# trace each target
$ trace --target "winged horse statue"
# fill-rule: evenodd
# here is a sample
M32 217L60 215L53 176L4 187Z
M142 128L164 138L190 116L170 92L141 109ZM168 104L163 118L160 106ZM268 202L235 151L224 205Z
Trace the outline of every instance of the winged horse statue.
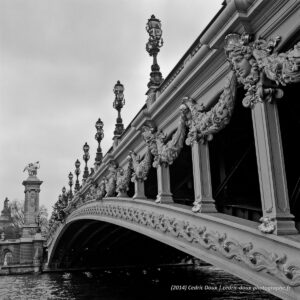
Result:
M40 167L39 161L38 161L34 163L30 163L24 168L23 172L28 171L28 175L31 176L36 176L37 174L37 169L41 168Z

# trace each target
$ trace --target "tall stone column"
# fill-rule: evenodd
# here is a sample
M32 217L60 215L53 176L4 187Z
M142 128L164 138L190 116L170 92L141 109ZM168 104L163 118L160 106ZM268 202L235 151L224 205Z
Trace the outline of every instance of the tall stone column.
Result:
M170 187L170 176L169 165L166 163L162 163L157 165L157 174L158 194L155 202L158 203L173 203L173 199Z
M23 228L22 237L31 237L36 233L38 229L37 218L39 211L39 199L40 187L43 181L39 180L36 175L29 175L29 177L21 183L25 186L25 192L24 190L25 195L24 210L24 223Z
M209 213L213 213L217 212L215 205L215 201L212 196L212 190L211 177L209 155L209 149L207 143L201 144L203 143L194 142L192 145L192 150L193 172L194 186L195 198L194 205L192 211L194 212Z
M260 185L260 190L264 222L260 227L261 231L279 235L292 234L297 234L294 221L294 217L290 212L288 192L286 180L284 160L281 138L279 119L277 105L264 102L257 102L252 110L252 114L256 148L256 154L258 165L258 169ZM274 230L269 231L273 226Z

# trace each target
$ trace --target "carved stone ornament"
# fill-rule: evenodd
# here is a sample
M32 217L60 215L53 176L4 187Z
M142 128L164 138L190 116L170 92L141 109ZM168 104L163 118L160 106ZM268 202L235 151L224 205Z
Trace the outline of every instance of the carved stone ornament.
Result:
M210 251L251 269L257 272L265 272L273 276L285 284L293 287L300 286L300 266L287 265L287 255L280 256L273 252L269 252L263 249L255 248L251 242L243 244L232 238L227 237L226 233L221 233L209 230L204 226L197 226L184 220L171 218L163 214L158 214L154 212L135 207L128 207L117 205L103 205L96 205L83 208L74 212L71 217L77 217L81 215L101 215L119 219L155 230L167 235L184 240L189 243L195 244L196 247Z
M84 201L85 202L92 201L96 199L97 189L95 184L92 184L89 189L89 190L85 196Z
M183 146L185 137L186 129L186 110L180 110L181 114L179 124L176 131L173 135L170 141L166 142L167 138L166 134L162 131L155 132L154 128L149 126L143 126L143 137L149 148L153 156L154 156L153 167L157 168L161 164L171 165L178 156Z
M98 186L96 192L96 200L102 200L106 193L106 186L107 178L105 177L103 177Z
M151 167L152 157L151 150L150 152L149 148L142 160L135 152L132 151L131 150L129 155L131 156L132 160L132 164L134 172L133 171L132 178L132 182L139 181L145 181L147 178L148 173Z
M107 178L105 186L106 193L105 197L114 197L115 195L116 189L117 171L117 164L115 161L111 161L108 167L109 173L107 176Z
M118 196L126 196L126 194L129 189L129 185L132 175L133 170L133 166L132 157L129 155L128 154L127 161L128 159L128 164L126 169L124 172L124 169L120 167L117 171L117 179L116 184L117 186L116 191L118 192Z
M187 121L186 123L189 129L188 136L187 134L186 144L190 145L194 142L199 142L204 143L213 139L213 135L225 127L229 122L231 118L233 112L235 100L236 92L236 77L233 71L227 78L225 86L223 91L218 101L210 110L206 110L206 107L202 103L198 104L192 99L188 97L183 98L183 103L180 108L183 112L184 110L187 117Z
M300 41L295 45L293 49L283 53L273 53L281 38L277 37L266 40L259 38L252 42L252 37L248 34L244 33L243 35L235 34L230 34L225 37L225 51L228 59L238 78L238 81L243 84L246 91L246 94L243 100L244 107L253 107L256 103L265 101L270 102L274 99L282 98L284 92L278 86L285 86L286 84L300 82Z
M259 221L263 223L257 227L262 232L268 234L270 234L274 232L276 228L276 223L274 222L275 220L274 218L266 217L261 217Z

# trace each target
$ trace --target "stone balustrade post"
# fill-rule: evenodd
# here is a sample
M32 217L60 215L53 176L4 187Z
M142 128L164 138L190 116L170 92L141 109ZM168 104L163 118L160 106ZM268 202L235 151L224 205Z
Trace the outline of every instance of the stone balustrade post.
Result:
M169 165L166 163L162 163L157 166L157 174L158 194L155 202L158 203L173 203L173 199L172 194L170 188L170 176Z
M134 180L135 189L135 193L133 197L133 199L146 199L144 185L144 180L139 178L138 178Z

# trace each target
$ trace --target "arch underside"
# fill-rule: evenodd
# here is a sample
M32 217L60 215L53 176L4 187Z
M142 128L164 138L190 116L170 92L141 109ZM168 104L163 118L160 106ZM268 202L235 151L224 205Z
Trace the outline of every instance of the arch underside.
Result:
M50 267L59 255L66 257L71 245L67 250L59 249L61 241L65 240L68 233L68 228L74 227L73 231L76 239L76 234L86 226L86 231L81 235L85 237L77 241L82 251L89 242L94 240L99 257L108 257L109 250L116 246L117 252L116 256L123 251L130 253L130 246L142 244L149 249L148 259L163 251L164 247L158 247L156 252L149 241L154 240L200 259L257 286L290 286L289 291L283 289L279 291L270 290L274 295L294 299L289 296L295 292L295 299L300 290L300 279L299 258L297 254L298 249L293 248L290 241L277 242L288 238L276 236L277 244L274 248L274 238L264 236L256 229L257 223L227 216L219 213L207 215L203 214L194 214L186 207L179 205L158 205L148 201L112 198L99 202L90 202L78 208L70 214L65 223L60 226L50 241L48 252L48 263ZM73 262L80 258L83 252L79 251L73 258ZM286 257L285 261L280 259L284 254ZM121 264L120 260L115 262Z

